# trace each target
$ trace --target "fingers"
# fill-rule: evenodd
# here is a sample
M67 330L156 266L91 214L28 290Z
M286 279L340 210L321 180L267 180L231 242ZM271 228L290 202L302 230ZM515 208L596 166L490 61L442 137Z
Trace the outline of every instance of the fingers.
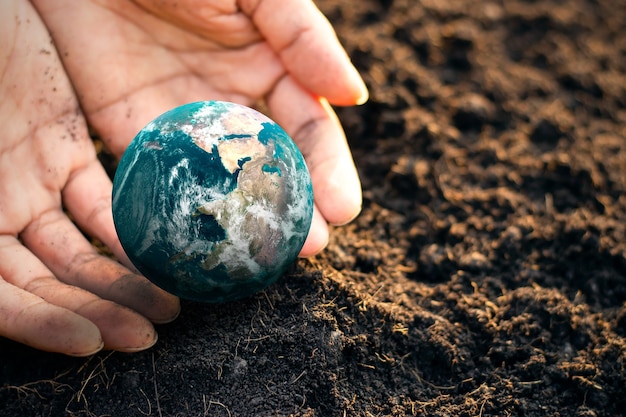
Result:
M157 335L152 325L147 319L131 310L111 301L102 299L91 293L79 288L61 283L51 275L44 277L32 279L24 289L55 305L59 305L72 311L95 324L99 330L106 349L128 352L134 352L144 350L154 345L157 340Z
M327 98L330 103L337 105L351 105L364 103L369 98L366 86L341 45L330 23L310 0L243 0L239 2L243 12L249 15L267 41L277 53L290 74L304 87L315 94Z
M68 218L61 212L49 211L33 222L22 232L21 237L24 243L51 271L54 275L67 284L82 288L99 296L130 308L152 321L157 323L170 322L176 318L180 310L180 306L178 298L153 285L143 277L132 273L114 260L98 255L92 246Z
M338 225L347 223L360 213L362 197L360 181L342 128L333 111L323 99L318 99L308 94L289 76L285 76L279 81L274 90L268 97L267 101L274 118L292 137L302 151L310 171L313 185L316 206L321 216L329 223ZM309 239L303 249L303 253L314 253L324 241L322 227L320 217L314 217ZM294 102L298 103L297 107L289 104Z
M102 348L131 352L150 348L156 341L156 334L150 322L138 314L127 308L108 300L104 300L83 289L65 284L57 280L47 268L27 249L16 238L4 237L0 249L0 274L6 281L2 281L4 288L3 296L12 313L0 319L4 324L3 333L36 346L49 344L48 350L60 351L74 355L88 355ZM40 329L44 334L38 335L34 329ZM19 331L31 332L25 335ZM48 335L52 331L56 331L54 335ZM44 335L51 340L43 340Z
M0 276L0 303L2 310L0 317L0 334L11 339L41 350L62 353L74 356L88 356L102 349L104 344L97 326L88 320L64 308L49 304L41 298L6 282Z
M74 172L65 185L62 195L65 207L72 215L74 219L84 232L99 239L111 250L117 259L129 268L134 269L121 245L114 226L111 203L112 183L99 161L94 158L88 165Z
M270 109L277 122L290 134L301 150L307 162L312 178L316 204L321 214L329 223L339 225L349 222L360 212L362 196L360 182L343 130L334 112L324 100L313 97L306 92L288 76L281 79L267 100ZM297 106L289 105L296 101Z
M322 251L327 246L329 238L329 234L326 221L316 207L314 207L312 221L309 233L299 255L301 257L308 257L313 256Z

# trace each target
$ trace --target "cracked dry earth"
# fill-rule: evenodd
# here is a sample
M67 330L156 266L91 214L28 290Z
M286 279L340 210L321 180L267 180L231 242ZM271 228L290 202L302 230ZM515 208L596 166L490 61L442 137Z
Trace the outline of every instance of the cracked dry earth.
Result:
M328 250L314 258L300 261L276 285L250 299L223 305L184 303L182 316L174 323L159 327L160 341L152 350L138 354L104 353L82 360L34 351L0 339L0 416L401 416L622 416L626 407L626 4L621 0L472 1L466 0L319 0L318 5L327 14L371 90L371 101L362 107L339 109L364 184L363 214L350 225L334 230Z

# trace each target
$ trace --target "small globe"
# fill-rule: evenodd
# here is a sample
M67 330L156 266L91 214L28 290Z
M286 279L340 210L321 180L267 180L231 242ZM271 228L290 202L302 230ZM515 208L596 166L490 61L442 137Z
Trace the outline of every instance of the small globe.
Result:
M313 195L310 175L300 151L282 128L270 119L251 108L228 102L208 101L187 104L168 111L151 122L135 137L120 160L113 183L113 214L115 226L122 245L133 264L150 280L167 291L187 299L205 302L224 302L239 299L260 291L278 279L297 258L309 231L313 210Z

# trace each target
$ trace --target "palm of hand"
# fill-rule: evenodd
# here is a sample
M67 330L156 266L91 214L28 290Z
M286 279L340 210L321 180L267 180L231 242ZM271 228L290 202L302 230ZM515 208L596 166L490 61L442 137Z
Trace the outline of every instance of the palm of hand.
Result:
M254 41L258 36L253 27L239 28L235 22L224 23L224 29L241 35L232 35L252 41L233 49L222 44L231 36L218 34L205 38L176 26L173 22L161 19L130 2L123 1L106 2L106 8L86 1L79 6L72 2L67 9L57 7L54 13L45 11L52 3L43 2L39 5L63 54L64 62L81 99L81 104L89 121L116 155L121 155L129 141L140 128L163 111L185 102L211 98L243 102L250 105L267 93L280 75L281 67L265 43ZM55 34L54 27L58 16L78 23L71 28L75 33L64 30Z
M77 101L58 57L41 22L28 2L2 2L0 15L10 16L1 27L0 94L0 122L7 127L0 141L0 289L0 334L39 348L77 355L90 354L104 347L130 351L144 348L154 343L156 336L151 324L143 316L159 321L173 320L178 310L178 301L110 259L100 256L64 213L61 201L85 229L99 229L96 235L109 243L114 250L120 250L112 231L112 220L104 209L110 196L111 184L98 161Z
M292 136L303 152L311 171L316 199L316 208L310 234L301 254L310 255L322 249L329 238L326 223L342 224L352 219L360 211L361 197L360 184L342 129L326 99L334 104L345 105L363 101L368 96L364 85L339 44L330 25L309 0L284 2L273 0L242 1L228 0L210 2L180 1L171 5L144 0L135 3L122 0L105 2L39 1L35 3L51 31L89 122L113 152L119 157L133 136L149 121L166 110L187 102L210 99L225 100L251 105L264 100L273 117ZM66 21L75 22L70 29Z

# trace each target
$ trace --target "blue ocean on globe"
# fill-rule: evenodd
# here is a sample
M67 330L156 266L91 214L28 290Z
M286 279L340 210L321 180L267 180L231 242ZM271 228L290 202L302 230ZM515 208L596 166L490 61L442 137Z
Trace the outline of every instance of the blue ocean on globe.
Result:
M258 292L277 280L296 259L308 234L313 212L313 194L310 176L302 155L292 140L279 125L255 110L230 102L208 101L183 105L161 115L139 132L122 157L115 175L113 187L113 213L115 226L123 248L138 270L160 287L183 298L205 302L224 302L239 299Z

